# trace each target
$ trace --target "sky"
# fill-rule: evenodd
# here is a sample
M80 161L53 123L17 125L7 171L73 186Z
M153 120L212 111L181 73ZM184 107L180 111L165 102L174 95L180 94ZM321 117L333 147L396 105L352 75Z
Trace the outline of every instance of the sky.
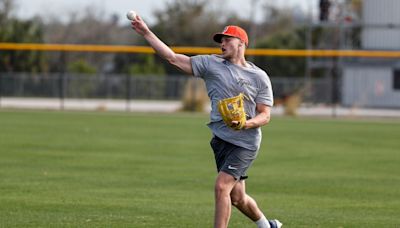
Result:
M139 14L150 24L155 22L153 11L163 9L166 3L174 0L14 0L16 5L16 15L23 19L29 19L36 15L39 15L46 19L49 16L57 16L62 20L66 20L70 14L69 13L82 11L91 5L95 9L105 13L105 17L109 17L114 13L118 15L120 19L125 19L126 12L133 9ZM301 9L308 13L311 8L314 12L318 4L318 0L212 0L219 8L218 1L219 1L229 9L237 13L241 18L249 18L250 16L252 2L256 2L260 5L266 2L282 7L290 7L296 9ZM255 12L256 16L261 18L262 12L259 10Z

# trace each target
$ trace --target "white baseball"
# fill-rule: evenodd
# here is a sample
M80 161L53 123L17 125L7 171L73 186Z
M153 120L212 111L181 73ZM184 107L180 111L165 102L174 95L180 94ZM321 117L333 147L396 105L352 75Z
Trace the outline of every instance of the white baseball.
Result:
M137 15L135 11L132 10L127 13L127 18L132 21L136 20L136 15Z

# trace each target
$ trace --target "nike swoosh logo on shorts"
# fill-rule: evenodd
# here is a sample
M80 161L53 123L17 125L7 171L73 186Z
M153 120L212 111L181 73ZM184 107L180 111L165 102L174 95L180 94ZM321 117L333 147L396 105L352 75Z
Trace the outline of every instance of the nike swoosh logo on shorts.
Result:
M229 164L228 169L233 170L237 170L237 168L230 165Z

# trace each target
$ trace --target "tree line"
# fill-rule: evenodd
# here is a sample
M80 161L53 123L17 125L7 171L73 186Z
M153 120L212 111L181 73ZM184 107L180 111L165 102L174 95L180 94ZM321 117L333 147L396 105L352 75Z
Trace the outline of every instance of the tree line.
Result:
M204 46L215 47L216 45L211 38L214 33L220 31L225 25L236 24L246 29L250 36L250 48L272 48L305 49L307 28L305 23L299 25L299 21L306 22L309 18L304 14L295 13L290 9L282 9L266 3L261 6L265 17L260 21L254 21L252 17L246 18L241 18L233 12L228 12L217 7L211 7L212 0L176 0L168 2L162 9L154 11L155 23L150 25L151 29L164 41L170 46ZM118 20L126 20L124 15L113 15L107 18L103 17L104 13L99 9L88 8L83 12L74 12L70 14L68 22L61 21L55 17L45 19L38 16L24 21L12 15L15 10L15 2L11 0L0 0L0 42L27 43L95 44L126 45L147 45L143 39L131 30L129 22L122 23ZM175 75L181 73L166 64L155 55L141 54L110 53L56 52L26 51L8 51L0 50L0 72L18 72L45 73L64 72L94 74L99 73L141 75L145 74L160 75ZM305 69L305 58L267 57L250 57L249 59L265 70L272 76L303 76Z

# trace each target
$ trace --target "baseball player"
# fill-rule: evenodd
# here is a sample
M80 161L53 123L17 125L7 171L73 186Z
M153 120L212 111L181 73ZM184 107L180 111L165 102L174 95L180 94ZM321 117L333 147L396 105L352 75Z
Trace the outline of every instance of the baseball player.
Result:
M202 78L205 82L212 106L209 127L213 133L213 137L210 143L214 152L218 173L215 184L215 207L214 228L224 228L228 227L231 211L231 205L236 207L260 228L278 228L283 225L277 220L268 220L257 205L255 200L246 194L245 187L246 172L256 157L261 143L261 126L268 124L270 120L270 110L273 105L273 96L271 84L267 74L252 63L245 60L245 51L248 44L248 37L245 31L237 26L228 26L220 33L215 34L213 38L221 47L222 55L200 55L191 57L175 53L150 30L140 16L136 16L131 25L137 33L143 36L159 56L187 74ZM242 98L246 117L243 122L232 118L230 122L224 122L219 107L224 99L231 98L236 96ZM231 102L224 110L230 110L234 106Z

